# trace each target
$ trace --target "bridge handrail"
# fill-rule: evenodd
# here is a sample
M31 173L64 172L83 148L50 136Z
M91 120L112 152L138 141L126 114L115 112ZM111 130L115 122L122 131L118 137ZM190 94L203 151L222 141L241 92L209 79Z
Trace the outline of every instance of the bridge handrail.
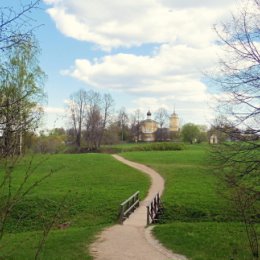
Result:
M154 197L148 204L146 207L147 209L147 225L149 225L153 223L158 219L158 215L162 209L162 203L160 198L160 194L158 192Z
M138 191L135 193L126 200L120 204L119 218L119 222L122 224L125 219L138 207L140 203L139 194L140 192Z

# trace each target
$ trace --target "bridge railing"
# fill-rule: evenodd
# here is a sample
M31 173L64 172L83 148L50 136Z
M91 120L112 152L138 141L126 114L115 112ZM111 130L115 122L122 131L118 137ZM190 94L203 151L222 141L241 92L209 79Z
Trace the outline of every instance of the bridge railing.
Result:
M160 197L159 193L157 193L150 203L146 206L147 210L147 225L149 225L156 222L163 209L163 206Z
M120 204L119 219L120 224L122 224L125 219L138 207L139 207L140 202L139 195L139 191L138 191L135 193L122 203Z

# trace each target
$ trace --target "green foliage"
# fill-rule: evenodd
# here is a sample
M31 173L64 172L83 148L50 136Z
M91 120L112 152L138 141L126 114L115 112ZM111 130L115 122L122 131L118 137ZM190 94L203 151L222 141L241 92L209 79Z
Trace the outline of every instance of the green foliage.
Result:
M39 66L37 58L38 50L36 44L32 39L28 39L28 42L22 42L18 45L14 46L8 50L6 60L1 62L0 67L0 127L3 131L3 137L0 142L0 151L4 157L12 154L24 152L25 137L26 133L33 131L38 127L39 121L42 114L42 110L41 105L44 98L43 85L46 76Z
M239 141L224 143L213 148L213 152L212 155L214 160L216 175L218 176L219 180L225 188L225 191L221 194L226 197L230 202L231 207L242 220L247 232L247 239L250 246L253 257L252 259L259 259L259 248L260 232L256 230L256 223L260 222L259 216L260 208L260 178L259 174L260 158L260 147L258 141L246 140L248 136L241 135L238 133L235 137L239 137Z
M36 153L60 153L65 151L66 149L66 145L65 143L67 139L65 132L61 127L61 129L55 128L48 134L41 133L40 136L34 136L33 139L31 147L32 151Z
M208 140L208 136L206 131L200 131L199 135L197 137L197 143L207 142Z
M188 123L184 125L183 126L181 130L181 135L184 142L188 142L192 144L193 143L198 139L200 135L200 131L199 126L196 125L192 123Z
M47 244L42 253L42 259L90 259L86 249L88 244L92 240L94 235L104 227L117 223L119 204L139 189L142 199L145 195L149 185L149 180L146 176L118 162L109 155L101 154L79 154L75 155L60 155L36 156L33 161L34 166L40 161L47 158L48 160L42 163L26 185L38 180L41 176L53 169L54 174L39 185L23 200L16 205L12 211L6 226L6 231L3 239L0 243L0 258L9 259L33 259L33 255L37 246L38 240L44 226L51 221L64 196L68 194L59 217L54 226L54 229L49 236ZM15 190L22 181L28 164L29 157L20 163L13 176L13 190ZM60 230L60 226L65 223L68 223L68 227Z
M145 151L177 151L185 149L185 148L184 144L180 143L164 142L154 142L150 143L146 143L126 144L120 145L106 146L102 146L100 150L101 152L106 153L117 153L126 152Z

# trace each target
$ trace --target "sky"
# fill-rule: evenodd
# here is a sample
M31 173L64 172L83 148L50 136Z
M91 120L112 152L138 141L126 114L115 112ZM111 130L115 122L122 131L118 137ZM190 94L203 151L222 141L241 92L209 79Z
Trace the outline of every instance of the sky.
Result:
M216 1L206 0L103 0L43 0L39 10L34 11L32 15L40 26L35 32L41 48L40 65L48 76L45 86L45 90L48 96L48 102L44 103L45 110L44 127L50 128L63 126L69 127L66 117L66 102L72 94L82 88L87 90L91 89L103 93L110 93L115 101L115 111L123 107L130 113L137 109L141 110L144 115L150 109L153 117L155 111L162 106L172 113L174 109L181 119L182 124L190 122L209 125L215 116L213 111L214 103L213 99L216 95L214 88L209 86L205 73L216 66L221 47L217 42L218 38L213 29L214 24L218 24L227 19L236 4L236 0L220 0Z

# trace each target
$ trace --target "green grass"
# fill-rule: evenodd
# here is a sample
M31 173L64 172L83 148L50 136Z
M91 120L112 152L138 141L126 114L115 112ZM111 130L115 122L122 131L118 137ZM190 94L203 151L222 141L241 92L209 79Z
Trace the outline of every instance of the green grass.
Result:
M79 154L75 155L56 155L48 156L47 160L40 164L27 185L54 169L53 175L39 185L14 208L7 222L5 235L0 244L0 258L9 259L33 259L33 255L37 246L38 240L34 237L39 237L45 224L51 221L64 196L68 194L67 198L62 208L58 223L50 235L47 243L42 253L42 259L90 259L87 248L88 244L93 240L94 235L106 226L112 225L117 222L119 204L139 189L141 197L144 197L149 186L149 181L146 176L118 162L109 155L103 154ZM29 158L27 162L23 161L14 172L13 185L14 191L22 181ZM62 230L58 229L58 224L66 222L70 222L70 227ZM43 159L43 156L38 156L33 160L34 164Z
M207 153L206 146L188 146L187 149L179 151L171 151L159 152L155 151L151 152L141 152L125 153L123 154L125 158L143 163L155 169L162 175L165 180L165 191L163 197L166 209L164 220L167 222L175 220L188 221L200 221L223 220L227 218L227 208L223 199L218 194L216 191L216 186L218 183L216 178L210 169L207 158Z
M143 151L167 151L172 150L176 151L179 150L183 150L185 147L183 143L163 142L153 142L151 143L130 143L126 144L110 145L105 145L100 148L100 152L105 153L120 153L124 152Z
M87 246L92 242L95 234L101 230L102 226L86 226L88 227L69 228L65 230L53 230L49 235L45 246L43 250L40 255L41 259L55 260L62 259L70 260L79 259L92 259L89 255ZM39 241L42 237L42 232L36 231L32 231L28 232L16 233L5 235L1 243L1 257L4 259L25 260L30 259L34 259L35 253L39 243Z
M227 201L220 195L221 187L208 160L208 145L187 145L186 149L178 151L171 151L157 152L159 151L123 153L123 156L128 159L142 163L151 167L158 171L165 178L165 190L162 198L165 208L165 214L161 220L161 224L156 226L154 233L157 238L167 247L178 253L183 254L194 260L230 260L233 254L236 260L243 260L250 259L247 242L244 230L237 216L229 208Z
M74 155L53 155L45 162L41 164L32 177L31 182L36 180L51 170L59 169L51 177L34 189L32 193L16 206L12 212L7 224L5 236L0 244L0 259L29 260L34 258L34 254L41 236L42 227L51 220L65 194L70 193L67 198L58 223L71 222L70 228L59 230L56 225L49 237L41 255L41 259L91 259L88 252L88 246L93 240L95 235L105 227L116 223L119 204L136 191L141 190L141 197L145 196L150 182L146 176L114 160L111 156L104 154L76 154ZM184 149L173 151L135 151L124 153L123 156L131 160L143 163L157 170L165 178L166 184L163 200L166 210L161 224L156 226L154 230L155 236L167 247L178 253L183 254L194 260L246 260L251 259L243 227L234 214L229 210L226 201L217 193L216 188L221 189L207 158L207 145L187 145ZM14 189L21 183L27 163L23 162L15 172ZM39 156L34 159L34 163L46 157Z
M156 226L154 230L154 233L159 240L167 247L173 249L176 253L185 254L189 259L196 260L228 260L232 259L247 260L252 259L246 237L244 228L241 224L229 222L230 223L208 222L193 223L181 222L175 222L175 223Z

